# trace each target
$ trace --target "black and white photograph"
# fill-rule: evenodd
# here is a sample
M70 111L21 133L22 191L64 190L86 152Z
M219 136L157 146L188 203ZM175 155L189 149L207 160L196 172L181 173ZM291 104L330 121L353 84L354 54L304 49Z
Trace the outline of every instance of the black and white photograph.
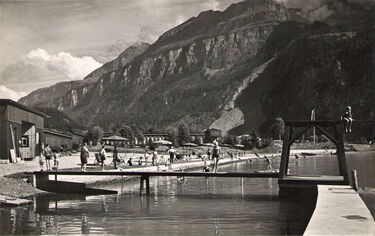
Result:
M375 236L375 0L0 0L0 235L74 235L201 236Z

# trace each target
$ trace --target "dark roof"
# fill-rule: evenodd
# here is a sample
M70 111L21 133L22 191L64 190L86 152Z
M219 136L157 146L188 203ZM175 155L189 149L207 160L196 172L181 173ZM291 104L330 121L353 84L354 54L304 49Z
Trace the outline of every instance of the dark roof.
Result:
M49 117L48 115L35 109L24 105L14 101L10 99L0 99L0 106L12 105L13 106L32 113L36 114L45 118Z
M69 132L73 134L78 136L85 137L85 135L79 132L72 130L68 130L62 133L64 133L64 134Z
M44 129L44 133L50 134L63 137L67 138L72 139L72 136L71 136L64 134L60 133L56 131Z

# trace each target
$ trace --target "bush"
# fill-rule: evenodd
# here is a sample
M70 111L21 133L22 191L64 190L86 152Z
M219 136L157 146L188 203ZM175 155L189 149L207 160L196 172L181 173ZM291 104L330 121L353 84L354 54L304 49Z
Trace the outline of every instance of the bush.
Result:
M149 148L151 151L155 151L157 147L157 145L151 142L150 144L149 142Z
M73 143L72 145L72 149L75 150L79 150L80 146L78 143Z
M270 146L273 145L273 139L269 138L262 138L259 144L259 149L262 149Z

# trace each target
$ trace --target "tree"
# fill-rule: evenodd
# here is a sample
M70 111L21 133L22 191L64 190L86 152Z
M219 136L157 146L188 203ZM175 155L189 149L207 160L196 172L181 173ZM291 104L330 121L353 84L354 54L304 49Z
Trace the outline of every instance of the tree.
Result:
M180 124L178 130L178 141L180 146L181 146L185 143L186 143L190 142L191 138L190 137L189 131L185 124Z
M174 147L178 147L179 145L177 144L179 144L178 140L179 142L177 131L173 129L169 129L168 131L167 129L168 139L167 137L168 141L172 142L172 144Z
M112 123L109 127L109 131L113 133L117 133L117 132L119 128L117 125Z
M199 137L195 137L192 141L194 143L198 145L202 144L201 143L201 141Z
M128 125L123 124L120 128L118 132L120 135L121 136L128 139L130 142L131 146L133 146L134 140L134 133L131 127Z
M208 129L206 129L204 133L204 135L203 142L206 143L210 143L214 141L215 139L211 134L210 130Z
M280 117L279 117L277 118L276 118L274 123L273 124L270 129L274 136L277 136L280 141L284 133L285 129L285 124L284 120Z
M260 145L260 139L254 130L253 130L250 135L250 142L252 143L253 147L254 147L258 148Z
M250 150L254 148L254 146L252 142L251 141L251 140L249 136L246 136L242 138L241 143L243 146L244 144L244 148L247 150Z
M144 138L142 130L138 127L134 127L132 128L135 139L136 137L139 143L140 142L142 143L144 140Z
M223 141L223 143L228 144L232 146L233 146L237 144L238 144L238 142L237 137L232 135L229 135L225 137Z
M97 126L93 126L95 127L90 128L87 133L85 137L85 141L88 142L92 142L92 143L95 147L101 139L103 135L103 131L101 127Z

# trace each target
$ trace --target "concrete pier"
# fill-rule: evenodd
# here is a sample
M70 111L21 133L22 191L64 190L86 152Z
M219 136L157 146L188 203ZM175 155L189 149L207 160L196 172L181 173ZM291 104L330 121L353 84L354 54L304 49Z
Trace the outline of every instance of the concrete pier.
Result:
M318 185L318 196L315 210L311 219L305 231L304 236L338 235L343 236L343 235L370 236L375 235L375 222L370 212L360 197L358 193L353 190L350 186L330 185Z

